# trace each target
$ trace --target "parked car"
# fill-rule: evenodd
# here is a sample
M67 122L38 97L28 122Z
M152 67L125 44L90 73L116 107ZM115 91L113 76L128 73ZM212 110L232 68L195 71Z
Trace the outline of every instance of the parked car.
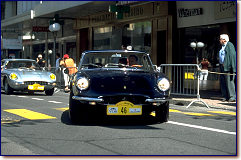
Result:
M28 91L29 93L40 92L45 92L46 95L53 95L54 91L54 87L56 86L56 77L54 73L48 72L43 69L37 64L35 60L27 59L5 59L1 61L1 89L5 89L4 90L6 94L10 94L14 91Z
M69 114L70 118L73 123L84 121L88 114L97 113L107 116L150 116L151 112L155 111L155 117L158 122L167 122L169 115L169 107L170 85L169 81L165 75L155 70L148 54L140 51L114 50L103 50L101 51L86 51L82 53L82 56L79 64L78 71L71 82L71 88L69 100Z

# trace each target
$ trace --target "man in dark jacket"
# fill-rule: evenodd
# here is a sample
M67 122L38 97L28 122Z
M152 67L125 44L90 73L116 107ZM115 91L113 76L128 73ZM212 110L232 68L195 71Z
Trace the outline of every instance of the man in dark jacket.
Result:
M229 37L227 34L224 34L220 35L220 44L222 45L222 49L219 52L219 59L221 72L227 73L225 76L225 82L220 81L221 85L221 90L224 97L224 98L230 102L235 102L236 100L236 94L235 85L234 80L235 82L235 76L229 74L236 74L236 53L234 45L230 42L229 41ZM221 81L221 77L220 75L220 79ZM226 84L223 83L227 82L226 83Z

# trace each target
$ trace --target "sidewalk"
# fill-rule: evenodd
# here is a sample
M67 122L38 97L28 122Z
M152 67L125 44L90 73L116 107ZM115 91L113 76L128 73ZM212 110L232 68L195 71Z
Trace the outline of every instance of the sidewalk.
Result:
M217 109L222 109L227 110L236 111L236 102L226 102L228 101L222 102L221 100L222 96L220 95L222 94L217 91L213 91L203 90L204 91L200 91L200 95L201 99L202 100L209 105L210 109L214 108ZM174 95L171 97L170 104L182 106L188 106L193 100L197 100L197 97L178 96L177 96ZM201 102L194 102L189 108L194 106L205 107L207 107Z

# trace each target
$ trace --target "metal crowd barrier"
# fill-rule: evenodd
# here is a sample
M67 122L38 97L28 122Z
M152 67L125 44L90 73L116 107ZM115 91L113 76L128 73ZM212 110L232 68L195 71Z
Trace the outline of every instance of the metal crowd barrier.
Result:
M171 94L175 95L190 96L195 96L198 98L197 99L192 101L186 108L189 108L193 103L198 102L202 102L208 109L209 107L204 101L200 99L199 87L200 73L200 69L198 65L196 64L163 64L161 65L160 66L160 71L164 73L169 79L171 82Z

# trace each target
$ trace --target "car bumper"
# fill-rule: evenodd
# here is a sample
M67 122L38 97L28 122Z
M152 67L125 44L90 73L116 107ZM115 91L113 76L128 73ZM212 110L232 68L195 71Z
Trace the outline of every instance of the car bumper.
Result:
M99 98L85 97L77 96L73 96L72 99L86 102L104 102L104 99L103 98ZM161 103L165 103L170 100L166 98L154 98L152 99L148 98L144 100L146 101L144 102L149 103L159 103L163 104Z
M74 106L75 108L82 109L87 109L91 110L91 113L97 113L102 115L111 116L122 116L125 114L121 114L120 111L116 111L119 113L115 113L113 114L108 112L108 108L116 108L121 107L119 103L126 103L131 102L128 104L133 104L132 107L135 106L134 108L138 108L138 111L140 108L141 113L129 113L125 115L132 116L149 116L151 112L155 111L159 108L167 108L169 105L169 99L153 98L153 99L142 96L138 97L141 99L142 97L142 101L137 101L133 100L129 97L126 96L126 100L121 98L117 100L113 101L113 99L109 101L108 101L110 97L101 97L97 98L89 97L76 96L72 96L72 100L78 101L83 105L78 105Z
M28 85L27 85L22 82L10 81L9 84L9 86L15 90L25 91L29 90L28 87ZM32 90L35 91L40 91L41 92L42 91L49 90L55 87L56 85L56 83L51 83L48 85L41 85L44 86L44 90Z

